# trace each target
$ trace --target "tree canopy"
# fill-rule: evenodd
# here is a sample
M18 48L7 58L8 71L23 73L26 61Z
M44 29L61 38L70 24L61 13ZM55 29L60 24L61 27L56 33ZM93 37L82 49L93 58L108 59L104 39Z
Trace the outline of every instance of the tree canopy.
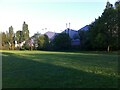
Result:
M71 44L71 40L68 34L64 33L59 33L61 34L56 35L53 41L53 43L54 49L59 50L65 50L70 48Z
M120 45L119 47L118 43L119 45L118 40L120 34L118 33L120 32L119 27L120 27L118 21L120 17L118 11L119 13L119 8L120 4L119 3L120 1L119 1L115 3L115 7L113 7L113 5L109 2L107 2L106 9L105 7L104 11L100 17L93 22L90 26L89 32L90 34L89 39L91 46L92 49L97 50L116 50L120 49Z

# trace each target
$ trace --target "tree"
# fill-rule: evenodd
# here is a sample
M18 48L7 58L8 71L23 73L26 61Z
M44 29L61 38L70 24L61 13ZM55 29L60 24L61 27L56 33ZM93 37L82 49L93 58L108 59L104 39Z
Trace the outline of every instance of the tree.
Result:
M109 50L113 50L111 49L116 50L117 48L117 44L118 32L117 27L118 29L117 22L117 13L115 8L111 7L107 8L104 10L102 18L105 19L105 23L104 21L105 25L107 38L107 49L109 53Z
M120 5L120 0L119 0L115 2L115 8L118 9Z
M113 8L113 5L108 1L106 5L106 9Z
M9 37L8 35L9 39L9 43L10 49L14 49L14 34L13 27L11 25L9 28Z
M39 51L41 49L43 49L44 41L44 36L40 36L38 39L38 47Z
M29 39L29 35L28 24L26 24L25 22L23 23L22 32L23 33L22 40L24 41L28 39Z
M53 46L55 50L65 50L70 49L71 44L71 40L68 34L64 33L59 33L61 34L56 35L53 41Z
M33 50L33 43L31 38L27 39L29 40L26 40L25 44L23 46L24 49L29 50Z
M22 31L18 30L16 33L16 39L18 43L21 43L22 42L22 38L23 34Z
M49 49L49 45L50 45L48 36L45 34L44 35L44 50L48 50Z
M2 46L4 47L7 42L6 41L6 36L5 32L0 33L2 34Z
M20 44L23 40L22 41L23 32L19 30L16 32L16 37L15 38L17 42L19 45L19 49L21 49Z
M49 39L47 35L43 35L39 36L37 43L38 41L38 49L41 50L48 50L49 46Z
M37 50L38 46L38 39L41 34L38 32L34 34L31 38L33 38L33 43L34 41L33 45L34 45L33 49Z
M101 17L103 20L104 25L101 26L104 26L106 37L107 35L106 39L107 45L107 49L109 53L110 48L112 51L113 45L112 46L113 42L113 35L115 23L114 20L115 22L115 18L114 14L115 16L115 12L114 8L110 8L112 7L105 9L104 13L103 11L103 16Z
M78 31L80 38L80 49L83 50L90 50L91 48L91 46L89 42L89 31L79 30L79 33Z
M120 50L120 43L119 45L120 39L120 0L119 0L115 2L116 15L116 19L117 25L116 24L117 29L116 27L117 31L117 37L118 35L117 42L117 47L118 45L117 49Z
M8 41L7 36L5 32L1 32L0 36L1 36L2 41L1 42L1 47L0 48L3 49L9 49Z
M0 51L2 48L2 33L0 31Z
M117 44L118 32L117 27L118 29L117 20L117 14L116 10L113 6L113 5L108 2L107 3L106 7L105 9L101 16L100 18L99 16L98 20L97 18L95 22L91 24L90 31L90 42L92 46L93 49L103 50L107 49L105 50L108 50L108 52L111 50L116 50L117 48Z

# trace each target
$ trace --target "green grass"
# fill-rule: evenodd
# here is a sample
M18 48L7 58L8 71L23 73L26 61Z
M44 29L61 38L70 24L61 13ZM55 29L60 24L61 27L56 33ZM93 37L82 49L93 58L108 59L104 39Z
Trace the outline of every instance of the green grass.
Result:
M118 55L115 53L105 53L103 54L99 52L57 52L39 51L2 51L2 72L3 78L2 80L3 88L105 88L117 88L118 86L118 80L119 76L117 72L118 72Z

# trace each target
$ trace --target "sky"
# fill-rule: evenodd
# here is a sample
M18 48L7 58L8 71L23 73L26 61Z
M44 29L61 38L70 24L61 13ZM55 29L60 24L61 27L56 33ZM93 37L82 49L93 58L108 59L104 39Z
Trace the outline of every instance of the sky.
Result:
M89 3L88 0L0 0L0 31L8 31L9 26L13 26L15 32L19 30L22 30L22 26L24 21L28 24L28 27L30 32L30 36L31 36L38 32L40 33L44 33L48 31L59 32L60 32L66 29L66 23L70 23L70 28L76 30L78 30L86 25L90 24L92 22L101 15L104 9L105 9L106 3L108 0L89 0ZM116 0L109 0L109 2L113 4L114 4Z

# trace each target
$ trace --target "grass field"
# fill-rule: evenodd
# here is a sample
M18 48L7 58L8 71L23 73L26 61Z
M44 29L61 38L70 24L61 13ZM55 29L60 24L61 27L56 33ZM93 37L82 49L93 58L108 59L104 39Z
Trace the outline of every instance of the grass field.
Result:
M119 76L117 72L118 70L118 55L115 54L117 53L110 53L90 52L57 52L39 51L2 51L2 74L3 76L2 80L3 88L104 88L102 87L109 88L117 88L118 86L118 80Z

